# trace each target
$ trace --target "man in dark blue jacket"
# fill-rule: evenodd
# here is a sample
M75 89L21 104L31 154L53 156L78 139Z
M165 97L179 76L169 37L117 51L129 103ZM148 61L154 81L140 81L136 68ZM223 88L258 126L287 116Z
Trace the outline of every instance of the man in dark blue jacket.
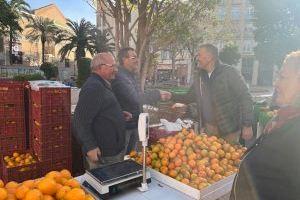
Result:
M96 168L103 165L109 164L123 160L124 155L125 137L125 118L123 114L122 109L115 96L112 90L110 82L114 78L117 71L116 64L112 54L108 53L99 53L92 59L91 66L92 73L91 75L84 84L81 89L78 102L74 114L74 127L76 131L76 136L82 147L83 153L85 154L89 169ZM128 112L126 117L130 117Z
M138 135L137 126L138 128L138 121L139 115L142 110L142 104L152 104L157 102L160 100L167 100L171 98L171 93L165 91L157 90L147 90L143 93L141 92L139 82L137 75L138 65L138 60L136 52L133 48L128 47L121 49L118 53L118 60L120 65L116 77L112 83L112 87L115 94L123 110L129 111L132 115L132 119L126 122L126 136L125 149L127 154L131 151L137 149Z

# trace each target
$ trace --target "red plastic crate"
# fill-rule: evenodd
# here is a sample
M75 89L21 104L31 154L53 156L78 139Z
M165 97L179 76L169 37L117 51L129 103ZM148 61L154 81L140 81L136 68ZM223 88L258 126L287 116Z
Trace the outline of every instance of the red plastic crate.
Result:
M32 140L35 141L36 141L42 145L46 145L59 144L63 143L70 138L71 138L71 133L66 131L61 131L55 132L45 133L38 131L36 132L32 132Z
M16 135L25 134L25 120L24 116L20 118L13 118L0 117L0 136L12 136Z
M174 134L178 133L177 131L173 131L169 132L163 129L161 129L156 127L154 128L150 128L149 131L149 143L152 144L157 142L160 138L164 138L166 137L176 135Z
M71 156L71 141L69 140L65 140L64 143L56 144L51 144L47 145L39 143L38 141L34 140L33 143L33 149L35 153L35 154L39 159L41 161L49 160L53 160L62 158L66 157Z
M40 174L41 176L45 176L48 172L55 170L59 171L63 169L68 169L70 172L72 168L72 160L70 156L69 156L58 159L52 160L41 161L40 164Z
M49 118L51 117L66 116L70 116L71 114L71 108L70 106L60 105L50 105L44 106L38 105L34 103L32 103L31 107L31 111L33 116L38 116L43 119ZM41 121L43 120L39 120L37 121Z
M0 106L0 118L8 117L9 118L14 117L19 117L17 118L24 117L24 115L25 109L24 104L7 103L1 103Z
M7 81L1 80L0 83L0 104L5 103L11 103L24 104L24 91L26 83L25 82L15 81Z
M2 171L2 178L4 181L5 182L12 181L21 182L26 180L33 179L40 177L40 169L38 160L36 158L34 159L38 162L27 165L19 166L8 168L5 166L4 165L4 161L3 157L8 155L10 156L13 154L11 153L6 153L8 154L3 154L1 155ZM30 151L20 151L17 153L31 153L32 156L34 154Z
M31 120L32 132L39 132L46 135L49 133L51 134L55 132L70 132L70 126L71 128L70 122L70 118L71 117L67 116L63 118L52 118L47 121L47 123L41 123L35 119L34 118Z
M39 91L31 90L31 101L38 105L44 105L42 106L49 105L61 105L70 107L71 103L70 90L70 88L40 88Z
M16 151L24 151L26 148L26 141L25 132L23 135L19 135L11 136L0 137L0 152L3 153L11 152Z

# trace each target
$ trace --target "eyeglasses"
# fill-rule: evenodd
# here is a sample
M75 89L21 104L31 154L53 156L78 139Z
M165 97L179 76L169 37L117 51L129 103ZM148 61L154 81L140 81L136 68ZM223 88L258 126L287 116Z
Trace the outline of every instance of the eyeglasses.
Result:
M117 68L117 65L115 64L110 64L103 63L99 64L99 66L104 65L108 67L115 68Z

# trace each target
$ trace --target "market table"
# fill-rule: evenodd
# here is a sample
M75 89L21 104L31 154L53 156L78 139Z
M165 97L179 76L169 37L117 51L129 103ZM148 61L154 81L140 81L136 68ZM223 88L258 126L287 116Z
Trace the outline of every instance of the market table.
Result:
M147 192L140 192L137 188L133 188L125 192L119 194L109 199L116 200L192 200L194 199L190 197L160 182L153 178L152 177L150 185L149 183L148 185L149 189ZM228 200L229 196L229 194L228 194L218 199L221 200ZM79 180L81 183L85 180L83 176L80 176L75 179Z

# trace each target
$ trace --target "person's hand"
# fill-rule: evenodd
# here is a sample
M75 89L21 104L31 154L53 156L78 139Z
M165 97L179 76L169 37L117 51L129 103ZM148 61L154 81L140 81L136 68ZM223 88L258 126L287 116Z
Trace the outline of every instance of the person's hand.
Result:
M87 156L90 161L95 162L99 161L100 155L101 157L101 152L99 148L98 147L94 149L87 152Z
M160 90L160 96L162 101L167 101L171 99L172 97L172 93L171 93L167 91Z
M251 125L250 127L243 127L242 132L242 137L244 140L248 140L252 138L253 137L253 133Z
M126 111L123 111L123 116L124 114L125 121L130 121L128 120L132 119L132 117L133 117L131 113Z

